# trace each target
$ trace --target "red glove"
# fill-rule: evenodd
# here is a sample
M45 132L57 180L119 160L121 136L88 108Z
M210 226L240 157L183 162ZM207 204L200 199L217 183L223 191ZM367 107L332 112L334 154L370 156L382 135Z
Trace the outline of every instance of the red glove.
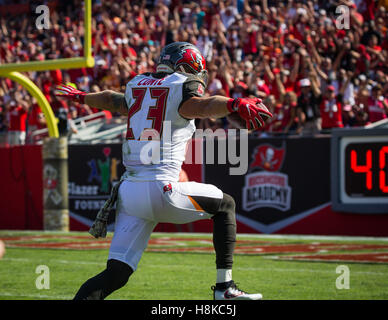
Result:
M247 130L252 128L256 130L265 125L265 121L273 117L273 116L262 102L262 100L258 98L238 98L236 99L230 99L227 104L227 109L228 107L229 112L238 112L241 118L246 121Z
M78 90L71 86L67 85L58 85L56 88L55 95L69 99L83 104L85 103L84 100L87 93Z

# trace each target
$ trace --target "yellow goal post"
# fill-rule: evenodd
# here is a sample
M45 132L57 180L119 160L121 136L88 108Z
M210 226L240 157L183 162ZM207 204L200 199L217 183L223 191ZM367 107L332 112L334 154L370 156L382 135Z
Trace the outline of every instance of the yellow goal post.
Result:
M94 59L92 55L92 47L91 22L92 5L91 0L84 0L84 25L85 29L84 40L84 56L82 57L58 59L39 61L33 61L18 63L12 63L0 65L0 77L5 77L17 82L27 89L30 94L35 97L46 119L50 137L59 137L57 126L57 121L47 100L39 88L30 80L19 72L39 71L43 71L61 69L89 68L94 66Z

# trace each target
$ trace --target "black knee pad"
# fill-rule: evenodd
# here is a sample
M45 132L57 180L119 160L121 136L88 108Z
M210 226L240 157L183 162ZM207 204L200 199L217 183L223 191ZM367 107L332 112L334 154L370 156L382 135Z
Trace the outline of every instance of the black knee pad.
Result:
M120 288L122 287L127 283L130 276L133 272L132 268L127 264L120 261L113 259L111 259L107 261L107 269L106 269L109 275L110 281L112 281L112 286L116 288Z
M236 206L233 197L225 193L223 193L223 198L220 203L216 214L212 217L213 221L220 223L225 223L236 228L236 221L235 208Z
M228 222L229 223L236 224L235 208L236 206L233 197L225 193L223 193L223 199L220 201L217 212L213 215L212 219L215 220L219 220L221 219Z
M220 203L220 205L218 211L220 213L226 213L235 216L235 201L232 196L228 195L230 194L223 193L223 198Z

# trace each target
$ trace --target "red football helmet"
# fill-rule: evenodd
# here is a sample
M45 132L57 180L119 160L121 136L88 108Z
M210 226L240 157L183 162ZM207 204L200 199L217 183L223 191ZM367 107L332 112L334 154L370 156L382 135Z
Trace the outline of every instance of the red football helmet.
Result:
M174 42L164 47L160 55L157 66L157 72L164 72L171 73L176 71L198 75L207 83L207 79L206 62L204 58L197 47L190 43L184 42Z

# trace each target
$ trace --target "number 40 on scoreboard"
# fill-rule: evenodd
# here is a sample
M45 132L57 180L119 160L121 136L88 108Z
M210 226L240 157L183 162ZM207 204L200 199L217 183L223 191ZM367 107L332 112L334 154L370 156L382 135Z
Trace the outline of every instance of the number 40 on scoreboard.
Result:
M345 152L345 161L346 189L348 195L364 193L375 196L383 196L388 194L387 167L388 151L388 147L387 143L375 143L370 145L369 143L352 143L347 146ZM360 183L361 180L365 180L364 184Z
M359 130L341 130L333 132L331 144L331 169L331 191L333 206L333 210L358 213L388 213L388 130L380 129L363 129Z

